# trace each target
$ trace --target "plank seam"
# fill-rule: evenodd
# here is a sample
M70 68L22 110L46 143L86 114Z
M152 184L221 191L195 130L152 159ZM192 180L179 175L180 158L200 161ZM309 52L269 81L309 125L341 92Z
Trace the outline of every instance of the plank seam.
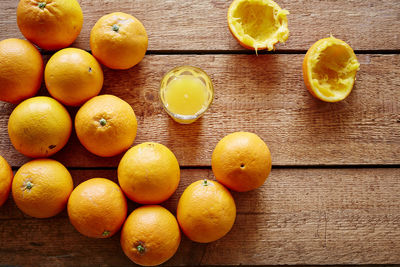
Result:
M255 55L255 52L252 50L148 50L145 55ZM384 54L391 54L393 55L400 54L400 50L395 49L393 50L353 50L357 54L373 54L377 55ZM289 54L306 54L307 50L278 50L274 51L258 51L258 55L275 54L275 55L284 54L282 55ZM51 51L39 49L42 55L53 55L56 51ZM91 50L85 50L90 53L91 53Z
M177 51L171 50L150 50L145 54L148 55L205 55L225 54L229 55L231 54L234 55L255 55L255 52L251 50L175 50ZM258 51L258 55L269 54L306 54L307 50L282 50L268 51L264 50L262 51ZM353 50L357 54L400 54L400 50L395 49L393 50Z
M273 165L272 168L275 169L381 169L394 168L392 169L400 168L400 164L355 164L353 165ZM116 171L118 167L95 167L73 166L74 167L65 166L70 170L114 170ZM192 169L203 170L211 170L211 166L179 166L183 170L188 170ZM19 166L12 166L12 169L15 171L19 169Z

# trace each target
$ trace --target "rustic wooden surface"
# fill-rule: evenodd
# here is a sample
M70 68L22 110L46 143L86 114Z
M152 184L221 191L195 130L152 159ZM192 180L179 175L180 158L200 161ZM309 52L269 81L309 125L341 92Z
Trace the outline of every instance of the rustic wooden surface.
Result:
M104 68L105 82L102 92L117 95L131 104L138 118L139 126L135 145L149 140L165 144L174 152L183 168L179 187L176 193L163 205L175 213L177 201L183 190L193 181L206 178L214 179L210 166L211 153L219 139L229 133L240 130L252 131L260 135L270 147L273 160L273 170L268 180L260 189L246 193L233 193L238 209L237 219L231 232L221 240L207 245L194 243L184 237L177 254L165 265L204 265L347 264L400 264L400 30L400 6L398 0L366 1L325 0L278 1L281 7L290 10L289 20L290 36L286 44L279 44L275 52L256 55L240 47L230 34L226 22L226 11L231 1L213 0L172 0L98 1L80 0L84 15L84 27L74 46L89 50L88 39L91 28L99 17L109 12L122 11L133 14L143 22L149 34L149 53L138 66L126 71L115 71ZM119 266L133 265L120 249L118 234L107 240L89 239L81 235L69 224L66 211L53 218L44 220L34 219L20 212L11 198L0 209L0 265L29 266ZM361 64L353 92L344 102L330 104L315 100L305 89L302 78L301 66L305 51L318 39L331 34L348 42L354 49ZM214 104L201 120L191 125L180 125L173 122L163 110L158 100L158 85L164 73L176 65L189 64L203 68L212 78L216 92ZM89 178L104 177L116 181L116 168L121 157L102 158L92 155L83 148L73 133L68 145L53 157L70 167L76 185ZM0 152L16 170L29 159L18 153L9 142L7 131L8 116L15 106L0 101ZM0 40L13 37L22 38L16 23L15 11L18 1L0 0ZM70 113L73 118L77 108L69 108ZM45 62L51 53L43 51ZM130 202L128 207L132 210L138 205ZM47 95L44 86L39 94Z
M231 1L227 0L138 0L132 1L124 0L120 1L106 0L79 0L84 16L84 27L74 46L89 49L88 38L92 27L99 18L108 13L119 11L130 13L142 21L149 34L149 50L155 51L186 50L243 50L232 37L227 26L226 13ZM347 41L357 50L389 50L400 49L399 39L400 17L400 6L397 0L340 0L302 0L298 1L280 0L278 4L290 12L289 18L290 37L286 44L277 46L279 50L306 50L317 40L332 34ZM0 34L0 39L15 37L22 37L15 22L15 12L18 1L0 0L1 5L0 16L0 25L4 26Z
M190 242L187 238L183 238L179 251L166 265L225 264L328 264L395 263L400 262L400 184L398 168L304 169L289 169L273 169L270 177L260 189L250 192L233 194L237 207L237 219L231 232L221 240L207 245ZM10 198L0 212L0 263L27 266L40 262L42 266L66 265L71 266L123 266L129 264L129 259L124 256L120 248L118 235L106 240L99 240L83 237L70 225L65 211L54 218L42 220L30 218L18 210ZM182 170L181 182L177 192L163 205L175 213L178 198L186 186L196 180L213 177L211 170L207 169ZM76 185L90 177L105 177L116 181L116 170L72 170L72 174ZM130 202L130 210L137 206Z
M167 145L176 155L181 166L209 166L212 151L219 139L228 133L240 130L253 131L260 135L267 143L271 149L274 165L343 165L366 164L400 164L400 130L400 90L395 90L400 84L400 55L359 55L361 69L357 76L357 81L352 93L345 101L336 104L324 103L312 97L304 87L301 66L304 55L275 55L148 55L139 66L127 71L117 71L105 69L105 84L102 92L117 95L131 104L137 115L139 127L135 144L147 141L156 141ZM165 72L176 65L189 64L201 67L211 76L215 86L215 100L210 110L196 123L189 125L181 125L173 122L163 110L158 98L159 83ZM88 153L73 134L70 144L54 157L67 165L76 167L117 166L121 155L111 159L97 157ZM28 160L13 148L5 130L1 132L0 147L12 165L17 166ZM6 130L9 115L14 106L10 104L4 104L0 111L0 128ZM73 116L76 109L70 109Z

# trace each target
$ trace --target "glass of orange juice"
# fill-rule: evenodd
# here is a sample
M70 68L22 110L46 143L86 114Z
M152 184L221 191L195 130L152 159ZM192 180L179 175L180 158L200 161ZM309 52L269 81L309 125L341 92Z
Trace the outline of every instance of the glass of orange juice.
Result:
M210 78L204 71L199 68L191 66L179 66L169 71L162 79L160 87L160 99L166 112L176 121L179 123L186 124L192 123L202 116L211 104L214 97L214 89Z

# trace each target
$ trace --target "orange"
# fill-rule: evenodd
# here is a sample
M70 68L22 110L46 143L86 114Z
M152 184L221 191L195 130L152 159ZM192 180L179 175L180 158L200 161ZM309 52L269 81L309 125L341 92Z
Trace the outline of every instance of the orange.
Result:
M128 14L120 12L115 12L104 16L99 19L91 30L90 39L90 45L93 55L104 65L113 69L128 69L136 65L144 58L148 45L148 37L145 29L142 23L134 17Z
M32 44L25 40L15 39L13 38L0 41L0 100L16 104L25 99L34 96L40 88L43 77L43 61L40 53Z
M115 234L122 226L127 216L127 203L124 195L120 188L116 183L104 178L93 178L78 185L72 192L68 202L68 213L71 224L83 235L94 238L108 238Z
M217 182L204 179L194 182L185 189L179 200L177 210L177 219L182 230L188 238L195 242L206 243L215 241L226 235L231 229L234 223L236 216L236 208L234 200L229 191L223 186Z
M229 7L227 16L229 29L234 37L243 47L257 51L267 49L270 51L274 49L274 45L279 42L285 42L288 38L289 34L287 16L289 13L288 11L280 8L278 4L271 0L234 0Z
M137 128L137 122L135 114L131 106L123 100L113 95L101 95L91 99L82 106L77 113L75 119L75 127L77 135L82 145L92 153L104 157L109 157L114 156L128 149L132 144L136 136Z
M67 47L75 41L81 30L83 22L83 16L81 8L77 0L20 0L17 9L17 23L21 32L25 37L25 38L44 49L51 50L55 50Z
M11 186L13 178L13 173L11 168L7 161L1 156L0 157L0 207L2 206L7 199L9 195L10 189L11 191Z
M122 189L128 198L136 202L143 204L155 204L160 203L166 200L174 193L178 186L180 179L180 170L178 162L175 156L166 146L157 143L147 142L138 145L127 151L121 160L118 167L118 179Z
M180 244L181 236L178 224L174 216L166 209L157 205L151 205L149 206L143 206L133 211L128 217L121 232L121 245L124 252L134 263L144 266L153 266L161 264L165 262L175 254Z
M19 209L30 216L38 218L48 218L56 215L62 211L65 207L69 197L73 189L73 181L71 176L67 169L59 162L51 159L36 159L25 164L16 172L12 185L12 194L15 202Z
M67 111L59 102L49 97L45 97L41 96L28 99L19 104L10 115L8 123L8 131L11 142L18 151L26 156L35 158L40 157L48 157L54 154L63 148L67 142L70 136L72 128L72 121Z
M91 98L99 94L103 85L103 72L97 60L89 53L83 50L75 48L66 48L59 51L52 56L48 62L45 69L45 81L47 89L52 96L63 104L73 106L79 106Z
M315 97L323 101L330 102L336 102L345 99L351 92L356 78L355 78L360 65L353 50L348 44L341 40L332 36L320 40L313 44L307 52L303 62L303 75L305 84L309 92Z
M271 171L271 155L268 147L263 140L253 133L245 132L236 132L226 136L219 141L213 152L211 164L214 175L218 181L230 189L241 192L252 190L258 188L265 182Z

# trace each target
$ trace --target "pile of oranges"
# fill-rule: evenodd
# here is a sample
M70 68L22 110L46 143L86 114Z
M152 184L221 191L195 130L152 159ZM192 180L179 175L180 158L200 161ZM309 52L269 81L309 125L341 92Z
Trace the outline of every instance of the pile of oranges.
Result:
M14 201L20 210L33 217L44 218L55 216L66 207L71 224L83 235L94 238L109 238L121 230L121 246L126 255L137 264L149 266L161 264L173 256L179 247L182 232L190 239L196 242L207 243L220 239L230 231L236 219L236 204L228 189L240 192L253 190L262 186L271 172L271 155L267 145L255 134L247 132L238 132L230 134L221 139L213 151L211 159L212 170L217 181L199 180L188 186L179 199L176 216L158 204L168 199L176 190L180 181L180 169L178 161L171 150L159 143L147 142L131 147L135 139L138 125L134 111L128 103L113 95L98 95L102 89L104 76L101 65L114 69L128 69L136 65L144 58L148 44L148 36L142 23L133 16L120 12L108 14L99 19L92 29L90 36L91 54L78 48L67 48L79 35L83 22L82 10L77 0L32 1L20 0L17 10L17 20L20 30L27 40L9 39L0 42L0 100L18 104L9 117L8 131L11 142L20 153L35 159L23 165L14 176L9 164L0 155L0 206L4 203L11 190ZM310 48L304 60L303 71L306 86L313 95L322 100L332 102L344 99L351 91L359 65L352 49L342 41L331 37L319 41ZM272 50L277 42L284 42L288 38L287 17L288 11L282 9L272 0L234 0L228 11L228 24L231 32L241 45L256 51L264 49ZM92 178L74 187L70 173L61 163L48 158L62 149L67 143L73 127L76 131L79 141L89 152L102 157L111 157L125 152L118 166L118 184L103 178ZM45 66L40 53L34 44L45 50L57 50ZM128 216L126 197L132 201L143 204ZM43 78L50 97L34 97L41 85ZM80 107L73 122L64 105Z

